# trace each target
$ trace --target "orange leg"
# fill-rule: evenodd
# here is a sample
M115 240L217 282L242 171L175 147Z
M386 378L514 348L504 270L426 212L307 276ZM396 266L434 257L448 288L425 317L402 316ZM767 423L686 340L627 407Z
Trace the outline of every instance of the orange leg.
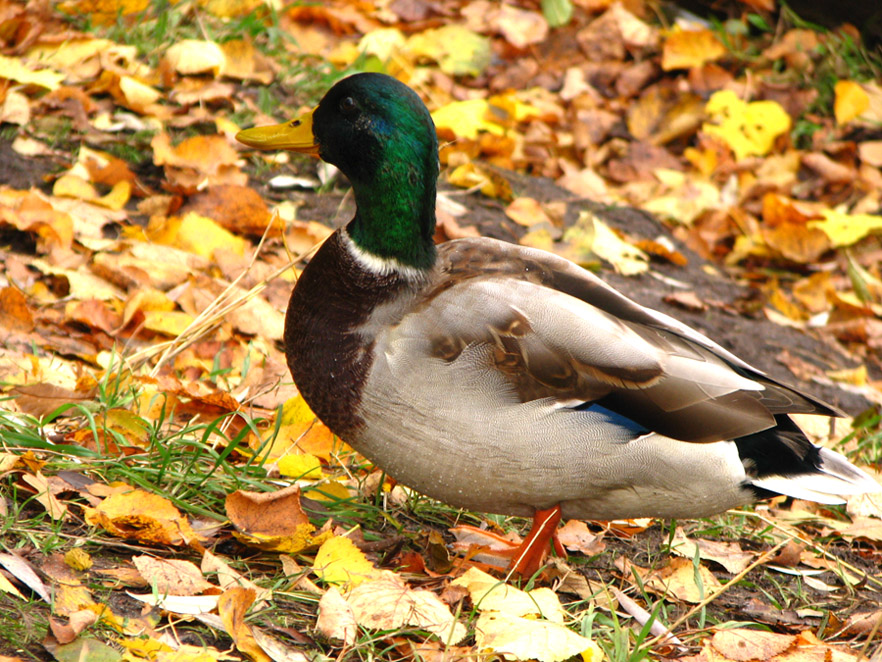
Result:
M566 557L566 553L556 535L557 528L562 516L560 505L556 505L551 508L537 511L533 517L533 521L530 531L524 541L515 551L513 559L509 568L511 573L525 577L530 577L538 571L547 556L550 544L553 544L556 553L562 557Z

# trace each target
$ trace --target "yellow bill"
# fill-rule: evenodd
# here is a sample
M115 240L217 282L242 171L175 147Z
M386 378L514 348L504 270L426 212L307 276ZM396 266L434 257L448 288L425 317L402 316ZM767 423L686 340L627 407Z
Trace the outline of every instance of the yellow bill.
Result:
M251 147L264 150L281 149L318 156L319 148L315 141L312 129L312 110L298 118L281 124L252 128L241 131L236 135L236 139L240 142Z

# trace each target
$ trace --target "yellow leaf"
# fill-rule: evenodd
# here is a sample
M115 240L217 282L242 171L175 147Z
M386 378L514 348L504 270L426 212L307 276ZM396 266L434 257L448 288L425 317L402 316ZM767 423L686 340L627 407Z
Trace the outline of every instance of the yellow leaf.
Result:
M57 90L66 76L49 69L43 69L36 71L30 69L19 59L0 55L0 78L27 85L36 85L51 90Z
M95 199L94 203L115 211L123 209L128 202L131 194L131 185L129 181L121 180L114 185L109 193L102 197Z
M710 571L703 565L699 564L698 571L700 581L696 581L696 575L695 568L691 559L681 558L671 558L667 567L662 569L645 583L650 586L668 595L690 603L697 603L722 586Z
M25 601L27 600L23 594L6 578L7 577L0 572L0 591L11 594Z
M359 42L359 49L365 54L374 56L383 62L387 62L397 55L405 48L407 40L402 32L396 28L382 28L366 33Z
M347 487L338 481L331 480L303 490L303 495L311 499L321 501L333 501L350 499L353 495Z
M378 572L366 557L349 538L342 536L335 536L322 544L317 553L313 566L313 570L318 577L327 583L357 585L376 576Z
M58 178L53 185L53 195L60 197L69 197L84 200L92 200L97 199L98 195L93 186L88 182L77 175L73 174L65 174Z
M333 538L333 532L329 531L322 532L314 536L315 526L308 522L296 525L291 532L284 535L278 535L250 532L234 532L235 537L245 544L264 550L292 554L299 553L308 548L314 548Z
M150 0L73 0L62 3L59 8L69 13L81 15L89 14L93 23L100 25L112 24L118 17L146 10Z
M143 83L132 77L123 75L119 79L119 87L123 95L128 106L140 112L148 110L146 108L160 99L161 93L147 84Z
M551 223L551 219L537 200L527 197L518 197L509 204L505 211L506 216L518 224L528 228L541 223Z
M870 107L870 97L860 84L852 81L840 80L835 84L834 91L835 95L834 112L837 124L843 125L858 117Z
M316 417L301 394L297 396L289 399L283 404L281 416L281 425L290 425L305 422L312 422Z
M478 34L461 25L453 24L415 34L408 41L407 46L416 58L425 58L436 61L443 72L449 75L464 75L479 76L490 63L491 57L490 39Z
M580 654L585 662L599 662L604 658L600 648L592 641L575 633L560 624L541 620L529 619L505 613L489 611L481 614L475 626L475 640L479 653L491 653L520 660L537 660L541 662L559 662Z
M164 56L169 64L178 72L185 75L193 74L210 73L216 76L222 72L226 63L226 57L221 47L213 41L189 39L184 39L168 48Z
M485 99L473 99L448 104L438 109L432 113L432 118L437 128L451 130L456 136L476 140L480 132L487 132L496 135L504 135L505 130L500 124L492 122L487 118L490 114L490 102Z
M681 30L674 32L667 37L663 46L662 63L663 70L668 71L684 68L700 67L725 55L727 51L712 30Z
M64 562L70 567L75 570L82 571L87 570L92 567L93 562L91 557L86 551L78 547L68 550L64 555Z
M485 196L507 200L511 200L513 193L507 180L492 170L482 168L473 162L469 162L455 168L448 176L448 180L452 185L464 188L478 188Z
M264 4L263 0L199 0L198 4L211 14L219 18L235 18L245 16L257 10L260 6Z
M344 444L320 421L310 409L301 394L286 401L283 406L279 434L273 439L271 448L262 450L267 454L268 459L277 459L289 454L300 453L309 453L329 463L333 454L344 448ZM254 443L260 443L256 438Z
M865 363L854 368L832 371L826 371L826 375L835 381L861 387L866 386L868 381L868 373Z
M58 44L38 45L28 50L28 56L36 59L49 66L69 71L73 70L87 61L92 60L96 61L102 53L106 53L116 45L112 41L105 39L71 39Z
M648 257L643 251L620 238L612 229L590 212L583 211L576 223L567 230L564 235L564 241L568 242L576 253L578 259L584 260L592 254L612 264L617 272L627 276L645 272L649 268Z
M227 590L220 596L217 607L219 615L227 632L233 640L237 649L256 662L273 662L271 658L264 652L255 639L251 626L245 622L245 616L255 599L256 595L255 589L234 587Z
M822 230L829 238L834 247L839 247L852 245L872 233L882 231L882 216L869 214L850 214L833 210L822 210L823 221L809 221L810 226Z
M90 524L100 526L112 534L125 539L133 539L148 543L170 544L175 545L197 543L197 537L187 520L170 501L158 495L137 489L122 493L114 494L105 499L95 508L85 508L86 521Z
M143 311L144 317L144 327L152 331L173 337L179 336L190 327L195 319L189 314L182 311L169 311L147 310Z
M294 455L290 454L286 455L279 459L278 464L279 471L281 475L291 477L296 479L317 480L321 480L324 476L319 458L308 453Z
M705 133L718 137L730 147L738 160L751 155L765 155L771 150L777 137L787 132L791 125L790 117L780 105L773 101L760 101L748 103L740 99L730 89L713 93L704 110L713 118L714 123L704 123L702 128Z
M211 260L215 251L221 249L229 251L239 255L244 255L245 249L245 240L231 233L211 219L200 215L194 212L189 212L183 218L171 217L156 228L149 228L149 235L153 241L183 249Z
M528 591L524 591L506 584L502 581L476 568L472 567L459 578L450 583L454 586L462 586L468 590L473 604L480 611L504 612L511 615L540 617L553 622L562 623L564 619L564 611L557 596L551 589L544 587Z

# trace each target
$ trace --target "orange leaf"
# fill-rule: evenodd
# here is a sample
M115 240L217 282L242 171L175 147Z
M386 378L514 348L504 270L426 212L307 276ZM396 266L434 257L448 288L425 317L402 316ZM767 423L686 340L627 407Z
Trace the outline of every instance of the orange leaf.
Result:
M237 649L258 662L272 662L271 658L263 651L256 641L250 627L245 621L245 616L249 608L256 598L256 592L252 589L236 587L227 590L220 597L218 601L218 611L227 632L233 640Z
M101 526L110 533L122 538L169 545L181 545L186 544L197 548L201 547L195 533L187 520L170 501L158 495L138 489L129 492L112 495L104 500L95 508L86 508L86 521L93 525Z

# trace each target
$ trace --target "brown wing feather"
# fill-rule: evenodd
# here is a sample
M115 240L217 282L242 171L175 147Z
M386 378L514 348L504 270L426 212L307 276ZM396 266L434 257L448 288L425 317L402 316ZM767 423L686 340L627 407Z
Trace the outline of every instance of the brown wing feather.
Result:
M669 317L640 306L570 262L547 253L488 239L468 239L442 244L435 286L428 290L420 308L431 308L437 297L449 301L452 294L462 311L470 306L482 311L482 325L455 312L450 319L437 319L431 331L434 357L453 362L465 347L483 343L488 349L486 357L495 369L505 375L522 401L551 397L564 401L597 401L662 434L687 441L711 441L754 433L775 425L774 414L803 412L836 415L837 410L791 387L776 382L699 333ZM627 353L611 351L611 357L604 356L601 347L580 347L579 338L555 336L566 323L553 319L533 319L513 296L490 302L474 293L474 301L459 301L455 299L479 283L511 283L531 283L548 289L548 299L565 293L595 308L590 319L620 325L597 333L596 338L626 343ZM596 329L584 327L584 344L589 344Z

